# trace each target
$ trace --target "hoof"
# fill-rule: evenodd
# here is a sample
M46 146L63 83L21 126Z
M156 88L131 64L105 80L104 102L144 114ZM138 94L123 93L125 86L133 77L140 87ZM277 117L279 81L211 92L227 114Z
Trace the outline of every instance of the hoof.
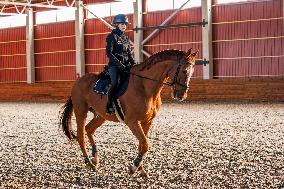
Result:
M138 167L134 166L135 165L130 165L129 168L129 174L132 175L137 171Z
M90 158L90 162L94 165L96 166L96 169L99 165L99 159L97 153L96 154L94 157Z
M142 168L140 171L140 177L148 178L148 175L146 171Z
M87 161L85 160L86 167L94 171L98 170L97 169L97 166L94 164L93 164L91 159L90 159Z
M97 166L90 162L86 164L87 168L88 168L94 171L97 171Z

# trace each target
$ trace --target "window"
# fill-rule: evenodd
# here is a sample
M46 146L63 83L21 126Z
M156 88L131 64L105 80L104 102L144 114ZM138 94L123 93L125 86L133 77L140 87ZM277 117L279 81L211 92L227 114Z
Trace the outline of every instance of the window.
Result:
M36 24L43 24L47 23L56 22L56 10L51 10L53 11L49 11L37 12L36 15Z
M6 28L10 27L11 23L10 25L9 17L11 16L7 17L4 17L0 18L0 28Z
M201 6L201 0L191 0L182 8L184 9L186 8L197 7ZM174 9L177 9L181 7L186 1L187 0L174 0Z
M56 22L72 20L75 20L75 9L71 8L66 8L62 9L49 11L37 12L36 15L36 24L42 24Z
M111 15L124 14L132 14L134 12L133 7L133 1L123 1L121 2L117 2L111 3Z
M147 11L151 12L152 11L164 10L173 9L173 0L148 0L147 3Z
M24 15L18 14L20 15L11 16L1 17L0 20L0 28L7 28L12 27L25 26L26 24L26 15Z
M75 20L75 9L71 8L67 8L65 9L61 9L57 10L57 22L64 21Z
M225 4L239 2L244 2L248 0L217 0L218 4Z
M110 16L110 3L105 3L103 4L89 5L88 8L91 12L100 17L106 17ZM87 17L87 18L91 19L89 18L94 18L96 17L92 14L88 12Z
M124 1L120 2L107 3L90 5L89 4L88 9L96 15L100 17L106 17L113 16L119 14L131 14L134 12L133 7L133 1L131 0ZM96 18L90 13L88 13L87 18Z
M173 9L177 9L181 7L187 0L148 0L147 3L147 11L151 12L152 11L166 10ZM190 0L183 8L183 9L188 8L194 7L201 6L201 0Z

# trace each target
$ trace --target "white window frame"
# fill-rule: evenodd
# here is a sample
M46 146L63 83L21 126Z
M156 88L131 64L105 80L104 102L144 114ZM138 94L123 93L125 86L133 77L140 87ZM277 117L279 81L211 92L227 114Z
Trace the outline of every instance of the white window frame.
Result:
M56 18L56 10L50 10L48 11L36 12L35 17L35 24L42 24L55 23L57 19Z
M110 8L111 7L110 3L103 3L101 4L96 4L88 5L88 9L92 12L98 16L103 18L104 17L108 17L112 14L109 13L111 13ZM87 15L87 19L92 19L96 17L92 14L88 12Z
M147 0L147 6L146 4L147 10L147 12L151 12L160 11L176 9L181 8L179 7L187 1L185 0L167 0L167 4L168 3L166 8L161 7L162 2L165 2L165 0ZM188 2L183 8L184 9L192 8L197 7L201 7L201 1L203 0L192 0Z
M217 4L226 4L239 3L248 2L248 0L217 0Z
M18 15L12 16L0 17L0 29L6 28L19 27L26 26L26 15L24 14L20 14Z
M98 16L103 18L106 17L114 16L118 14L132 14L134 13L133 4L133 0L126 0L124 1L118 2L104 3L100 4L96 4L88 5L88 9L92 12ZM87 18L89 19L96 18L92 14L88 12L87 14ZM123 7L126 7L124 10Z
M65 8L63 9L53 10L38 12L35 15L36 20L35 22L37 25L44 24L60 22L69 21L75 20L75 10L72 8ZM47 20L44 20L45 19Z
M57 22L70 21L75 20L75 9L73 8L66 8L64 9L58 9L56 12L56 18Z
M182 8L185 9L197 7L201 7L201 1L203 0L191 0ZM185 0L173 0L174 2L174 9L176 9L181 8L179 7L187 1Z

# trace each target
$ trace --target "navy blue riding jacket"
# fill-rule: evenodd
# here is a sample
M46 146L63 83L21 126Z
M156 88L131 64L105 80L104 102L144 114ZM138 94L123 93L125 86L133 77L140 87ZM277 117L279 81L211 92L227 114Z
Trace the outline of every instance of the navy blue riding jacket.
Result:
M106 54L109 59L109 67L114 67L112 66L121 67L119 64L122 64L126 66L130 66L134 64L134 59L131 53L130 43L128 38L125 34L125 33L120 30L118 29L120 28L117 28L113 30L112 31L107 37L106 40Z

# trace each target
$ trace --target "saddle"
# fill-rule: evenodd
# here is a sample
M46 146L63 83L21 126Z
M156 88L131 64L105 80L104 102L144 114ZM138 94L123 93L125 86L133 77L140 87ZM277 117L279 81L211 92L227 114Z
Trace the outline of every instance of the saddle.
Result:
M128 87L129 79L130 75L128 72L124 72L120 77L119 83L117 88L115 92L116 92L114 96L115 100L114 101L114 106L117 117L119 120L119 121L123 122L124 120L124 114L121 107L120 102L118 98L123 95L126 91ZM105 66L103 71L98 75L98 79L93 86L93 91L97 93L97 94L106 95L107 95L110 87L111 82L110 75L108 71L108 66Z
M94 92L99 93L97 94L107 95L111 82L110 75L108 71L108 66L105 66L103 71L98 75L98 79L93 87ZM128 87L130 73L124 72L125 73L121 75L120 78L118 86L116 90L116 95L115 93L114 97L117 98L123 95L126 91Z

